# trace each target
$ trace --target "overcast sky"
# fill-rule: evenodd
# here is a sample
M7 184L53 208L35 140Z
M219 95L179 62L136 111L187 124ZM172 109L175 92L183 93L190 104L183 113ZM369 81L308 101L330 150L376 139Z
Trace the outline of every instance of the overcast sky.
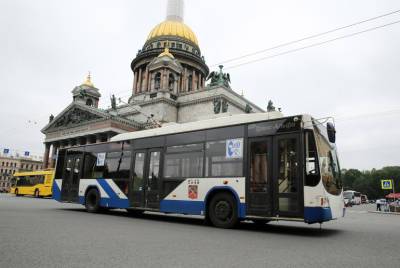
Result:
M56 115L72 102L71 90L83 82L87 72L91 71L95 86L99 88L103 97L100 105L106 109L109 105L109 96L114 93L126 100L129 96L133 79L130 64L136 53L143 45L151 29L165 18L166 0L137 1L133 0L0 0L0 110L1 114L0 147L42 154L44 137L39 131L47 122L50 114ZM309 113L316 117L334 116L337 120L337 142L343 167L367 169L400 164L400 127L397 123L400 119L400 23L360 35L278 57L234 68L228 68L248 60L256 59L400 20L400 12L390 16L341 31L235 62L225 64L231 75L232 88L239 93L243 92L248 99L261 107L266 108L268 99L272 99L277 107L281 107L286 115ZM237 1L233 0L186 0L185 21L197 35L202 52L209 66L239 56L390 12L400 8L400 1L366 0L304 0L280 1L258 0Z

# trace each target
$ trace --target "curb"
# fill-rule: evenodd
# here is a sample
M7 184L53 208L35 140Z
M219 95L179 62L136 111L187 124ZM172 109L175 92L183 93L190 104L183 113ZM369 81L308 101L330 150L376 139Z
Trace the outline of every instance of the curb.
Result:
M382 214L389 215L400 215L400 213L396 212L388 212L374 211L368 211L368 213Z

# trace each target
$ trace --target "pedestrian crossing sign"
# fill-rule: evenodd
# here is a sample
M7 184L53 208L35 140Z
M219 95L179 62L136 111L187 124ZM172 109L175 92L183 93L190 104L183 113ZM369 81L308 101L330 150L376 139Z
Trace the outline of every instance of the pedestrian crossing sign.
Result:
M383 190L391 190L392 188L392 180L381 180L381 186Z

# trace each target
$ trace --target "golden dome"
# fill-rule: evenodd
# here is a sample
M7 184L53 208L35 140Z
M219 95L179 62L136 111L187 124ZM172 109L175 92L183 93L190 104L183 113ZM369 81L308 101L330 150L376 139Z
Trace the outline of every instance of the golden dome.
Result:
M153 29L150 33L147 39L147 41L154 38L164 36L177 36L188 40L192 42L198 46L198 41L196 36L189 26L188 26L182 22L176 21L167 20L159 24L155 27Z
M90 72L89 72L84 83L81 85L85 85L90 87L94 87L94 85L91 80L91 76Z

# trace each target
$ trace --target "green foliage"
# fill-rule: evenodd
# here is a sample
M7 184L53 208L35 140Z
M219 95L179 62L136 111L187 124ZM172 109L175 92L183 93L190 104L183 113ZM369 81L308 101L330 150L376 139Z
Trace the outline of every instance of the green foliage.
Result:
M393 179L395 184L395 188L396 192L400 192L400 166L391 166L389 167L385 167L379 170L373 169L369 171L361 171L356 169L342 170L342 176L344 188L346 190L354 190L362 193L367 195L369 199L375 199L382 198L391 192L391 190L381 190L381 179Z

